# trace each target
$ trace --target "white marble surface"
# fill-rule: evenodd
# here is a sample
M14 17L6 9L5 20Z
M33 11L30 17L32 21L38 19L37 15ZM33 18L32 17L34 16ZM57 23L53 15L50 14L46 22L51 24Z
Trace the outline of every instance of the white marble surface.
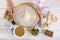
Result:
M43 7L51 7L55 10L53 10L55 15L58 17L58 22L53 24L53 25L48 27L48 29L53 31L54 33L53 37L49 37L44 35L45 34L40 34L37 36L33 36L31 35L27 32L26 36L22 38L19 39L20 40L60 40L60 7L59 3L60 5L60 0L45 0L44 4L43 2ZM12 39L17 40L19 40L15 38L15 37L10 34L9 33L7 30L0 30L0 35L0 40L14 40ZM6 7L6 0L0 0L0 18L2 18L4 14ZM23 0L20 0L16 1L18 0L13 0L14 5L16 6L16 5L21 3L22 2L27 2L25 1L30 2L36 3L37 0L32 1L34 0L25 0L27 1ZM0 29L2 28L3 29L6 27L2 24L4 27L1 26L1 21L0 23ZM7 28L9 28L8 26ZM3 22L3 21L2 20L2 22Z

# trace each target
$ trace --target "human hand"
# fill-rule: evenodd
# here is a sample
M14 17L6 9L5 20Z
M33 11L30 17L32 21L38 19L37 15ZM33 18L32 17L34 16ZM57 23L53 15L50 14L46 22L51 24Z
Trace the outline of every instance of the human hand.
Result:
M15 10L14 5L12 1L13 0L6 0L7 4L7 6L6 13L7 11L11 18L12 18L13 13L15 13Z
M42 24L42 11L40 7L38 5L36 9L39 15L40 20L39 25L40 27Z

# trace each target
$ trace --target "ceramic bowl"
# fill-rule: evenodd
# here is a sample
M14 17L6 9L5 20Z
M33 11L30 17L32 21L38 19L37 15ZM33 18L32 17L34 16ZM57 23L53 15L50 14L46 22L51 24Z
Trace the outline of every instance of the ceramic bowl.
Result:
M28 27L35 25L39 20L39 16L38 13L33 5L29 3L23 3L19 4L19 5L15 7L16 11L13 15L13 18L16 24Z

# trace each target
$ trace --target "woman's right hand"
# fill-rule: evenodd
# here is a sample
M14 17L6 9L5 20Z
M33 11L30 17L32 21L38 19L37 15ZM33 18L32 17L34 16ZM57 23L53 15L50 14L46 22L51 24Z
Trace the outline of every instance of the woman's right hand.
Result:
M8 11L10 16L11 18L14 12L15 14L15 10L14 5L12 1L13 0L6 0L7 4L7 8L6 11Z

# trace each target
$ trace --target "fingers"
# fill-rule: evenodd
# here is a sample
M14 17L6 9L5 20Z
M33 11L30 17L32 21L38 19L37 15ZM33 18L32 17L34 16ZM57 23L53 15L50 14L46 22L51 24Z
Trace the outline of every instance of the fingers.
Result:
M13 8L12 13L14 14L16 10L14 9L16 8Z
M9 9L6 10L7 14L9 14L12 19L13 16L13 12L14 10L13 9L7 10Z

